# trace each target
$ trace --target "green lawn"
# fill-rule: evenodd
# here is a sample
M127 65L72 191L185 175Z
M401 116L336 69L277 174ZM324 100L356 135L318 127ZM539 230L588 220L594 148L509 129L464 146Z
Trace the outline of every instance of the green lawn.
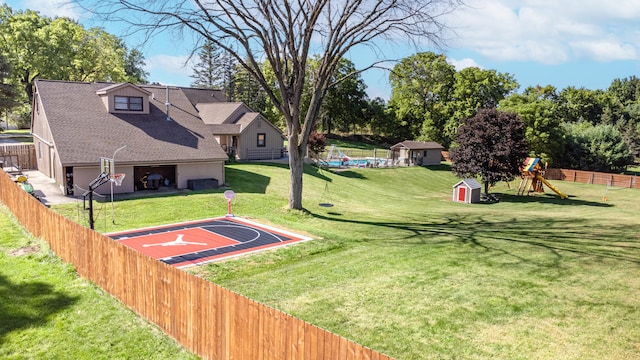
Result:
M607 187L555 181L555 186L572 197L563 201L552 193L528 197L515 195L516 182L499 184L491 190L500 196L501 201L493 204L463 204L451 202L452 186L457 180L446 165L433 168L359 169L333 172L308 167L304 182L304 212L285 210L288 187L287 166L268 164L234 164L227 167L227 182L237 195L233 202L234 214L316 237L313 241L234 260L202 266L191 271L231 289L399 359L437 359L448 358L481 359L636 359L640 353L640 243L639 231L640 190L609 190L606 203L603 199ZM111 224L109 204L104 204L97 228L105 232L224 215L227 205L220 192L185 192L170 197L120 201L115 202L116 225ZM53 208L78 219L78 208L70 205ZM332 203L334 207L320 207L319 203Z
M29 129L11 129L13 130L8 130L0 131L0 133L11 138L13 140L23 143L30 143L34 142Z
M49 251L45 243L27 234L9 214L8 209L0 203L0 294L0 359L197 359L178 344L164 335L158 328L142 320L130 310L91 283L78 277L72 266L63 263Z

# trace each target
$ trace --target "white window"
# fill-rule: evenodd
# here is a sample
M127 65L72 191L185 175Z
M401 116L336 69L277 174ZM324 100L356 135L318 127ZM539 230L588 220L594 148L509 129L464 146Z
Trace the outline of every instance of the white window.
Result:
M115 110L134 111L143 111L143 97L133 97L119 96L115 96L114 98Z

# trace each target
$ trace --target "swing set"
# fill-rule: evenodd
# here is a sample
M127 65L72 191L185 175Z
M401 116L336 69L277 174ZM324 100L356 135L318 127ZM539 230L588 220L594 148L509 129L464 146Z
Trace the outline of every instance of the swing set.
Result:
M518 188L518 195L523 195L535 192L540 193L544 193L543 184L560 196L561 199L565 199L569 196L563 193L544 178L545 170L541 167L539 158L531 158L527 157L523 165L522 175L522 180Z

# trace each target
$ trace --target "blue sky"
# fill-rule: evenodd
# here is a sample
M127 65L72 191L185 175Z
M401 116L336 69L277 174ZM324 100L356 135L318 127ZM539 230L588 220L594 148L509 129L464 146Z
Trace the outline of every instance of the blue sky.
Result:
M386 57L397 59L411 55L419 51L433 51L446 54L449 60L458 70L471 65L513 75L520 85L520 91L529 86L552 85L560 90L569 86L597 89L607 89L613 79L640 75L640 0L618 0L614 2L595 0L465 0L466 6L449 15L446 21L454 31L447 34L447 47L439 51L428 45L416 48L401 43L380 45ZM123 37L130 47L138 47L145 55L150 81L173 85L188 86L190 82L191 65L184 65L191 50L189 38L176 39L167 34L155 37L151 42L141 45L139 39L124 36L118 25L98 23L66 0L5 0L14 10L33 9L47 16L66 16L76 19L87 27L99 26L115 35ZM379 96L387 100L390 96L387 71L369 70L363 74L370 98ZM368 66L376 57L363 48L350 54L352 61L359 67Z

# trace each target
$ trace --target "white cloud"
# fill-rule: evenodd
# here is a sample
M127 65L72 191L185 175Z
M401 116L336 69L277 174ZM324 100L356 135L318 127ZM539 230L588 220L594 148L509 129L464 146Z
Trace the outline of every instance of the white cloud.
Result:
M453 58L447 58L447 62L452 65L453 65L457 72L463 69L472 67L483 68L477 64L474 60L470 58L466 58L458 60Z
M52 17L67 17L78 20L81 12L79 8L68 0L25 0L21 6L21 8L37 11L42 15Z
M156 82L167 85L188 86L190 82L195 59L191 59L187 56L175 56L160 54L145 59L146 64L145 69L150 75L148 80L153 83Z
M640 37L637 30L637 20L640 16L640 0L622 0L614 3L592 0L526 0L522 1L506 0L468 0L466 7L455 12L450 20L457 34L451 47L471 49L491 59L506 61L532 61L545 64L558 64L578 59L585 60L607 61L640 59Z
M160 55L155 55L145 60L146 64L146 70L150 72L156 70L161 69L165 72L174 75L190 75L193 64L189 61L188 56L174 56L159 54Z
M622 44L617 41L608 41L604 39L600 41L580 41L569 43L576 53L582 54L586 57L594 59L601 62L607 62L617 60L633 60L639 58L637 47L630 44Z

